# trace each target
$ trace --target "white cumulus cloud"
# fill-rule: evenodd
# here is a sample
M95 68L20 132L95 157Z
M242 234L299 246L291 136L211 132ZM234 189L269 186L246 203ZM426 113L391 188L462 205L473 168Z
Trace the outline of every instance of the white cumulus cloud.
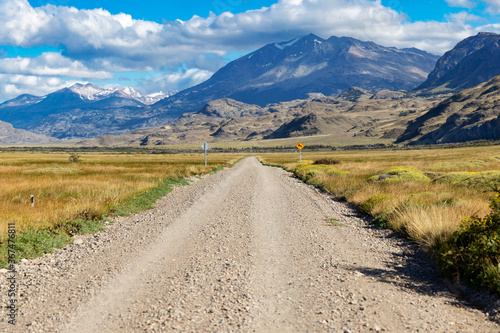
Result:
M486 11L491 14L496 15L500 14L500 0L445 0L448 4L449 6L453 7L466 8L470 9L478 6L479 3L483 3L486 7Z
M236 14L227 12L219 15L212 14L208 17L195 16L187 21L178 20L159 23L133 19L130 15L124 14L113 15L104 9L81 10L71 7L49 5L33 9L26 0L1 0L0 13L0 43L24 47L37 46L64 46L66 56L88 63L88 67L102 67L109 63L122 70L146 70L147 65L153 68L167 67L171 68L199 59L200 55L220 56L233 51L249 51L267 43L289 39L312 32L323 37L335 36L348 36L373 41L390 46L405 46L417 39L421 39L429 52L442 53L447 50L441 46L448 40L448 48L466 33L474 32L470 27L454 25L446 22L408 23L404 15L382 5L380 1L360 0L283 0L269 7ZM422 30L422 34L415 36L414 32Z
M11 99L23 94L31 94L37 96L43 96L63 88L68 87L76 83L82 83L81 81L75 80L65 80L58 77L28 75L12 74L0 74L0 95L5 99Z
M193 68L191 69L183 70L176 72L165 73L145 80L136 89L146 94L153 91L179 91L198 84L204 82L212 76L213 72Z
M492 14L496 15L500 14L500 0L483 0L482 2L486 3L488 6L488 11Z
M25 58L21 57L0 59L0 73L9 74L35 75L40 76L54 76L71 77L91 79L109 79L114 77L113 73L105 71L100 71L90 70L79 61L69 59L56 52L46 52L39 56L34 58Z
M474 1L468 0L445 0L448 4L448 5L452 7L467 8L472 8L476 6L476 4Z

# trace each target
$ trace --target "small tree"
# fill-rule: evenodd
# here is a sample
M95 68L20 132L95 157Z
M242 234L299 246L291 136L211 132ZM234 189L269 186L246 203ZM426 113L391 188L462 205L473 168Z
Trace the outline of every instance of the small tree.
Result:
M77 163L81 162L81 159L79 154L75 153L70 153L70 155L68 159L68 162L73 163Z

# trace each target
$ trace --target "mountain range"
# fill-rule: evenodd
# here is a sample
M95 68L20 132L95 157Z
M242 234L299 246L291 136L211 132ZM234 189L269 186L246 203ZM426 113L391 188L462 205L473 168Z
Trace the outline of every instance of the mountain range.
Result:
M219 70L208 80L198 85L180 92L170 98L160 101L152 106L165 116L177 118L183 113L197 111L210 101L222 98L229 98L243 102L260 106L303 98L309 93L321 93L327 96L336 96L353 85L374 92L381 90L408 90L414 88L425 80L428 74L434 67L439 57L414 48L401 50L393 47L386 47L348 37L331 37L326 40L311 34L299 38L279 43L271 43L251 53L231 62Z
M224 99L209 103L198 112L187 114L160 130L138 130L134 142L142 144L164 144L174 142L188 142L194 140L229 141L234 140L271 139L302 136L338 136L339 132L352 137L357 136L396 140L397 143L428 144L500 139L500 75L484 83L500 70L500 35L492 33L480 33L464 40L440 58L424 83L409 93L403 90L375 89L376 93L366 87L350 86L335 98L309 93L308 99L268 105L264 107L258 103L250 105L238 104L239 116L214 116L214 111L207 114L206 110L226 110L237 101ZM465 87L474 87L454 95L438 104L443 95L461 90ZM279 49L294 46L298 41L294 40L283 44L273 45ZM308 40L320 45L327 43L310 35ZM363 54L350 46L347 53ZM272 87L279 77L264 84ZM253 58L253 53L241 59ZM320 91L316 86L310 91ZM354 42L348 38L343 42ZM419 99L414 95L427 97ZM237 92L229 96L238 96Z
M17 144L22 143L27 144L42 143L55 142L60 141L54 138L39 134L32 133L28 131L14 128L12 124L0 121L0 144Z
M141 96L131 88L117 89L103 89L90 84L73 86L42 97L24 95L0 105L0 120L8 122L19 128L62 139L81 137L88 138L108 134L119 134L131 130L144 127L162 126L178 118L184 113L197 111L210 101L222 98L231 98L245 103L263 106L269 103L288 101L306 97L307 93L321 93L327 95L337 95L353 85L372 92L380 90L411 89L423 82L436 63L438 57L416 49L397 49L346 37L331 37L326 40L311 34L288 41L269 44L224 66L205 82L153 103L157 99L164 96Z
M288 41L269 44L224 66L205 82L175 94L158 94L143 96L131 88L102 88L89 84L72 86L42 97L23 95L0 105L0 120L11 122L16 127L55 138L95 138L86 143L158 145L198 141L263 140L302 136L323 136L348 141L353 138L375 138L403 143L426 143L457 142L495 137L497 104L497 78L485 83L495 73L500 73L500 35L489 33L479 33L460 42L441 58L416 49L397 49L345 37L331 37L325 40L312 34ZM443 100L466 87L474 87Z
M90 84L76 84L70 87L62 89L42 97L25 94L0 104L0 120L10 123L16 128L28 130L32 132L58 138L89 137L105 134L108 128L116 133L124 132L131 129L130 119L145 117L142 110L147 108L147 104L153 104L159 100L168 97L171 93L159 93L143 96L130 87L122 88L103 88Z

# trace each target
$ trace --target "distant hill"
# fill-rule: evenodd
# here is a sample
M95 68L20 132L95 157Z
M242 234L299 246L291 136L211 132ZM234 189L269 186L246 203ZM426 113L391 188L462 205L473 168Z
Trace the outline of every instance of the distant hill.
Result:
M13 128L12 124L0 121L0 144L19 144L42 143L54 142L58 141L57 139L38 134L32 133L25 130Z
M338 98L344 100L354 102L362 101L370 99L374 94L369 92L370 91L361 88L355 87L350 87L339 95Z
M13 99L0 104L0 109L11 107L21 107L30 105L35 104L43 100L43 97L39 97L27 94L23 94Z
M482 32L475 36L469 37L460 42L451 50L445 53L438 61L435 68L429 75L426 81L421 84L417 89L420 93L444 93L457 92L463 89L473 87L492 78L500 73L500 34Z
M500 74L492 79L475 87L464 90L452 96L409 123L405 131L397 140L398 143L405 142L412 144L427 144L463 142L477 140L500 140Z
M403 133L408 122L414 119L434 105L437 101L420 98L404 98L399 96L400 92L385 91L382 97L390 98L375 98L369 95L360 101L352 101L337 97L329 97L319 94L310 94L310 98L270 104L264 107L245 103L226 98L209 102L197 112L186 113L172 123L160 127L139 129L122 135L112 136L108 135L82 142L87 145L160 145L202 142L241 141L303 137L321 137L320 141L336 145L340 140L346 144L365 143L371 138L380 138L389 143ZM350 89L344 96L348 95L359 89ZM398 96L397 100L391 97Z
M323 125L322 119L318 117L315 113L310 113L310 114L300 117L294 119L290 121L285 123L277 129L268 135L264 136L264 139L289 138L294 137L311 136L321 134L321 128Z

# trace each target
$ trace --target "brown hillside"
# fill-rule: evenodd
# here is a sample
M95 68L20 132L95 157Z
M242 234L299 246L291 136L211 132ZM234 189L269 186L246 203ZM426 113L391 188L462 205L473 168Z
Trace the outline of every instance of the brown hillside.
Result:
M184 144L200 142L219 142L293 138L298 137L318 137L317 144L336 144L340 141L344 144L364 144L372 139L381 139L389 143L403 133L409 121L414 119L430 108L435 105L436 101L422 98L377 99L371 98L355 102L339 98L312 95L309 99L270 104L264 107L242 103L231 99L223 99L210 102L197 112L184 114L180 119L160 128L147 128L134 131L124 135L103 137L82 142L91 145L157 145Z
M478 140L500 140L500 75L490 80L475 87L464 90L447 99L409 124L404 133L398 138L397 142L406 142L414 144L424 144L447 143L462 142Z

